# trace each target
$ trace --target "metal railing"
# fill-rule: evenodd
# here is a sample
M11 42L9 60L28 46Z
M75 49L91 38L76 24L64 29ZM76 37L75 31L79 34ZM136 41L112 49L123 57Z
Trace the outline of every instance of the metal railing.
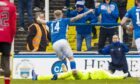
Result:
M111 23L93 23L89 24L81 23L71 23L68 25L72 26L76 26L80 25L83 26L81 25L86 26L86 25L89 26L118 26L118 32L120 40L120 42L123 42L123 30L120 24L121 23L115 23L117 24Z

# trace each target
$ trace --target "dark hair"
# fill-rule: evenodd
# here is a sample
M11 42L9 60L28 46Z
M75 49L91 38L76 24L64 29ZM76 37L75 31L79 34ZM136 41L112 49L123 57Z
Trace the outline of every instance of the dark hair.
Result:
M103 0L103 3L106 3L105 0ZM110 0L109 4L113 1L111 0Z

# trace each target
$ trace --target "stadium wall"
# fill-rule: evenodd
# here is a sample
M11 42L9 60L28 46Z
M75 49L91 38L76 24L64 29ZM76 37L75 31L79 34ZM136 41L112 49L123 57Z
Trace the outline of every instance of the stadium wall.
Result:
M30 79L32 77L31 74L32 69L34 69L35 70L37 74L42 75L46 75L54 73L58 73L62 72L61 66L61 62L58 61L58 59L54 53L48 54L28 54L24 53L26 54L15 54L15 55L13 59L13 71L12 69L13 74L13 78L16 79ZM93 68L105 69L106 71L108 68L108 64L110 60L110 56L108 55L98 55L91 53L76 53L74 54L77 66L77 69L82 70ZM140 77L140 55L127 55L127 57L129 69L130 72L133 77ZM68 65L68 69L70 70L70 68ZM69 61L68 64L69 66Z

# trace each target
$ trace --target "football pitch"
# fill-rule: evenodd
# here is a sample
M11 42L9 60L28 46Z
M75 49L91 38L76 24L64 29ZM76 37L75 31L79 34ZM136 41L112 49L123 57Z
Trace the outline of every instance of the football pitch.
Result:
M27 79L23 80L25 79L21 80L13 80L12 79L11 84L140 84L140 80L139 82L138 78L126 78L128 79L118 80L60 80L46 81L38 81L26 80ZM4 84L3 81L3 79L0 79L0 84Z

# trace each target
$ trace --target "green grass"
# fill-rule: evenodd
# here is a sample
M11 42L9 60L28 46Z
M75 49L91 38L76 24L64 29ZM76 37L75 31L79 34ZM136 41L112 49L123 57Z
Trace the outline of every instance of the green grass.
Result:
M128 79L120 80L63 80L49 81L39 81L25 80L13 80L12 79L11 84L140 84L140 81L138 81L138 78L126 78ZM4 84L3 81L3 79L0 79L0 84Z

